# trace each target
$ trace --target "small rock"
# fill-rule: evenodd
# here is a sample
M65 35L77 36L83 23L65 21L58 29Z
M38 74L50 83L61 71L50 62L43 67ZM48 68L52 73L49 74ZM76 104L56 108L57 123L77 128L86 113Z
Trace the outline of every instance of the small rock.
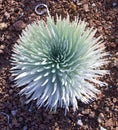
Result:
M80 119L78 119L77 124L78 126L82 126L83 124L82 120Z
M116 44L113 42L112 43L111 41L110 46L114 48L116 47Z
M102 26L98 26L98 30L101 34L102 33L103 27Z
M0 45L0 53L1 55L4 51L2 50L6 47L4 45Z
M11 38L8 34L6 37L6 39L10 39Z
M115 39L115 43L118 44L118 39Z
M70 8L72 11L76 11L76 6L72 1L70 4Z
M73 0L73 2L78 2L78 0Z
M28 110L30 112L34 111L33 110L33 104L32 102Z
M17 113L17 110L12 110L11 113L14 117Z
M18 126L21 125L17 122L16 118L13 118L12 121L12 126L20 127Z
M56 121L54 125L56 127L58 127L58 123Z
M117 99L115 98L113 98L113 102L116 103L117 101Z
M96 104L93 105L94 110L97 110L98 109L98 105Z
M106 129L101 126L100 125L100 130L108 130Z
M25 104L25 100L22 96L19 101L20 101L21 105L24 106Z
M82 111L82 114L89 114L89 109L86 109Z
M86 12L90 11L89 10L88 4L84 4L83 7L85 11Z
M94 3L91 5L94 7L97 5Z
M13 94L13 90L11 88L9 91L9 94Z
M33 18L36 18L36 14L35 13L31 13L31 15L29 15Z
M118 52L117 51L115 55L118 56Z
M0 23L0 30L3 30L7 28L9 26L5 23Z
M23 130L28 130L28 128L29 127L25 126L24 125Z
M0 50L0 54L4 53L3 52L3 50Z
M41 124L39 125L40 129L44 129L43 130L47 127L46 126L45 124Z
M109 127L114 125L113 120L110 118L109 120L105 122L105 126Z
M118 130L118 126L116 126L116 130Z
M103 114L104 113L100 113L98 117L98 122L100 123L104 122L105 118Z
M73 0L74 3L76 3L76 5L82 5L82 2L81 4L79 0Z
M56 127L55 130L59 130L59 127Z
M19 117L19 121L22 122L23 120L23 118L21 117Z
M3 49L6 47L4 45L0 45L0 49L4 50Z
M108 113L109 111L109 107L106 107L105 109Z
M111 89L114 87L111 85L108 87Z
M88 115L93 118L95 117L95 112L92 112Z
M9 78L10 82L14 81L14 79L11 75ZM12 87L13 87L13 86L12 85Z
M118 68L118 59L116 58L115 57L114 66Z
M7 12L4 13L4 14L7 19L10 18L10 14Z
M53 115L48 115L47 118L48 119L50 120L53 119Z
M115 3L114 1L112 4L113 7L116 7L117 5L116 1Z
M20 31L26 27L26 24L21 20L17 21L17 22L13 24L14 28L18 31Z
M53 111L49 111L48 114L51 115L55 114L55 112Z

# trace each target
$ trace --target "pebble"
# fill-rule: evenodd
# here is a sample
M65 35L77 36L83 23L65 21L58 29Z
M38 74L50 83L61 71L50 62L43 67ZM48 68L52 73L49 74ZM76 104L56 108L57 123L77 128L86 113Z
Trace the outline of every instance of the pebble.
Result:
M82 5L82 2L81 4L79 0L73 0L74 3L76 3L76 5Z
M115 57L114 66L118 68L118 59L116 58Z
M9 91L9 94L13 94L13 90L11 88Z
M82 114L89 114L89 109L86 109L82 111Z
M117 99L115 98L113 98L113 102L116 103L117 101Z
M92 112L88 115L93 118L95 117L95 112Z
M77 124L78 126L82 126L83 124L82 120L80 119L78 119Z
M13 82L14 80L14 79L11 75L9 78L10 82ZM13 86L12 85L12 87L13 87Z
M98 26L98 30L101 34L103 30L103 27L102 26Z
M46 125L42 124L39 125L40 129L44 130L46 127Z
M97 5L94 3L91 5L94 7Z
M105 122L105 126L109 127L114 125L112 118L109 119L109 120Z
M113 7L116 7L117 5L116 1L115 3L114 1L112 4Z
M12 126L20 127L18 126L21 125L17 122L16 118L13 118L12 121Z
M32 102L28 110L30 112L34 111L33 110L33 104Z
M25 99L21 97L20 100L19 100L22 106L25 105Z
M18 31L20 31L26 27L26 24L21 20L18 21L13 24L14 28Z
M116 47L116 44L113 42L112 43L111 41L110 46L114 48Z
M101 126L100 125L100 130L108 130L106 129Z
M0 54L4 53L3 52L3 50L0 50Z
M70 8L72 11L76 11L76 6L72 1L70 4Z
M108 87L111 89L114 87L111 85Z
M0 23L0 30L3 30L7 28L8 27L7 23Z
M118 56L118 52L117 51L115 55Z
M104 113L100 113L98 117L98 122L100 123L104 122L105 118L103 114Z
M115 43L118 44L118 39L115 39Z
M4 49L5 47L5 45L0 45L0 49Z
M17 110L12 110L11 113L13 116L16 116L17 112Z
M108 113L109 111L109 107L106 107L105 109Z
M9 19L10 18L10 14L7 12L4 13L4 14L7 19Z
M78 2L78 0L73 0L73 2Z
M51 115L55 114L55 112L53 111L49 111L48 114Z
M58 123L56 121L54 125L56 127L58 127Z
M29 127L25 126L24 125L23 130L28 130L28 128Z
M88 4L84 4L83 7L85 11L85 12L89 12L89 9Z
M50 120L53 119L53 115L48 115L47 118L48 119Z
M55 130L59 130L59 127L56 127Z
M22 122L23 120L23 118L21 117L19 117L19 121Z

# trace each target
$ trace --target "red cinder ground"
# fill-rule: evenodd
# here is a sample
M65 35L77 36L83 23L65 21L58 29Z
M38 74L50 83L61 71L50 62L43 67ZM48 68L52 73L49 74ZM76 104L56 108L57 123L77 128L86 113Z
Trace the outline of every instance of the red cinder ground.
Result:
M13 0L0 0L0 130L102 130L102 128L109 130L118 130L118 121L117 123L118 115L118 105L117 107L118 99L118 39L118 0L75 0L78 2L73 2L74 0ZM71 109L64 117L64 111L60 109L55 114L51 112L46 111L42 108L38 110L35 105L35 102L31 110L29 105L24 105L22 100L17 94L19 90L15 88L12 88L13 84L10 80L10 61L9 61L12 51L11 51L13 46L16 42L23 29L29 24L36 20L37 18L46 20L47 13L39 17L34 11L35 6L40 3L44 3L48 5L51 16L56 16L56 14L62 15L62 17L66 17L68 13L72 21L76 15L77 16L86 21L91 28L93 26L98 29L96 36L102 35L105 43L106 49L110 54L109 59L110 63L104 68L110 70L110 75L105 76L101 79L108 83L108 86L101 88L102 94L98 96L97 100L87 105L80 102L78 102L79 106L79 110L74 113ZM78 125L78 120L81 120L82 122L81 126ZM9 116L9 124L7 117L5 113Z

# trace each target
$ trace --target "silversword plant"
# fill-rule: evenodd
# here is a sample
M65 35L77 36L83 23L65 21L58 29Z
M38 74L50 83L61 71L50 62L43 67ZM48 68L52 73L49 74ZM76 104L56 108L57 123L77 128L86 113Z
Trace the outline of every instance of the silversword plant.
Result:
M11 72L14 77L15 86L24 88L20 90L20 94L26 96L26 104L33 100L37 100L37 106L39 107L43 106L52 110L56 111L58 107L64 108L67 111L69 111L69 106L72 106L74 111L78 108L77 100L87 103L92 100L96 98L96 94L100 92L95 86L95 84L99 84L102 87L105 83L98 80L98 78L102 76L108 72L100 69L106 62L104 57L108 54L104 50L103 44L99 37L95 38L94 36L97 31L92 28L86 28L86 23L83 21L79 21L76 19L72 22L69 21L69 15L64 20L57 16L56 23L50 15L47 19L47 23L42 20L39 21L27 26L20 37L17 44L16 43L13 49L13 53L11 58L12 60L12 67Z

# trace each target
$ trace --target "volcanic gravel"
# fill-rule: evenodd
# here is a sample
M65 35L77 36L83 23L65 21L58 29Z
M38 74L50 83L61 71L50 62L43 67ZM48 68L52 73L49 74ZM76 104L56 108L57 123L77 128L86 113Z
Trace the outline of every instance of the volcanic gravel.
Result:
M118 0L41 0L0 0L0 130L118 130L118 69ZM89 27L93 26L98 29L96 36L100 36L101 35L106 47L106 51L108 51L111 56L107 57L110 62L107 66L104 66L104 68L110 70L110 74L105 76L101 79L109 84L107 86L100 88L101 92L97 100L86 105L78 101L79 109L74 113L70 107L70 110L65 117L64 110L58 109L56 113L51 112L47 111L43 108L37 109L35 102L28 104L29 105L24 104L24 97L20 98L18 94L19 89L13 87L12 78L10 72L11 65L10 64L10 57L12 53L12 49L23 29L29 24L38 19L42 19L46 20L47 13L40 16L36 14L34 10L36 5L42 3L48 6L50 14L55 17L56 14L60 15L64 18L68 13L72 22L76 16L87 22Z

